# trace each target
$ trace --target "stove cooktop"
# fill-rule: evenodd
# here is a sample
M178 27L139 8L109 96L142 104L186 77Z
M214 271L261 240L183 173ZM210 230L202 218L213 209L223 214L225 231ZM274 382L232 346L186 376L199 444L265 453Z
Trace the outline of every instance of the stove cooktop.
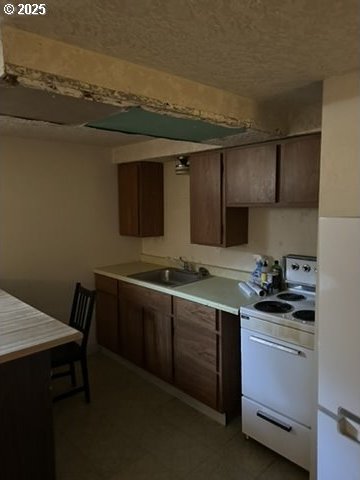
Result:
M312 333L314 333L315 313L315 293L306 291L299 292L291 290L287 290L278 294L270 296L265 299L262 299L249 305L240 308L241 315L267 320L268 321L289 326Z
M284 313L288 312L293 309L292 308L292 307L289 303L271 300L263 300L265 301L261 301L254 304L254 308L261 311L271 313Z

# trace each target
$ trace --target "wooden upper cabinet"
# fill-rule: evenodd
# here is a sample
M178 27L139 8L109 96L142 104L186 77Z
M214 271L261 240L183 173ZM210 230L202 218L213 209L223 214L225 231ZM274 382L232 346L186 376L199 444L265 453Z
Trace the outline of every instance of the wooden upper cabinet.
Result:
M238 245L247 243L247 231L248 208L236 209L226 208L224 201L223 174L223 161L221 152L211 152L192 156L190 164L190 217L191 243L216 246L225 246Z
M163 164L155 162L134 162L118 165L119 212L120 230L121 235L135 236L139 237L156 236L162 236L164 232L163 179Z
M316 207L318 205L319 189L320 157L320 148L321 138L320 134L316 134L297 138L298 139L286 141L281 144L280 166L279 177L279 194L278 199L279 205L290 206L312 206Z
M222 241L222 233L221 176L221 155L218 153L206 153L192 157L190 167L190 213L191 243L211 245L221 245Z
M226 206L263 205L274 204L276 200L276 177L277 155L277 144L269 144L267 145L250 147L248 148L230 149L225 152L225 180Z

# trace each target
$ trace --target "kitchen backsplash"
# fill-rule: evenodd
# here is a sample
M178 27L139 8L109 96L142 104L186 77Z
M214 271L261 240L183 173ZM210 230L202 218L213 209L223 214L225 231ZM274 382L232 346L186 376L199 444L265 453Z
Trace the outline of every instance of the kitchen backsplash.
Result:
M164 179L165 233L163 237L151 237L142 239L142 255L165 258L184 256L189 260L200 264L213 266L232 271L240 270L250 272L254 267L254 255L264 255L277 258L290 253L294 253L306 255L316 255L318 220L318 210L306 208L249 208L249 244L227 248L213 247L191 244L190 239L189 175L175 176L175 161L170 161L164 164Z
M245 281L249 279L249 272L241 270L237 270L232 268L225 268L210 264L199 262L195 262L197 270L201 266L207 268L212 275L220 276L237 280L241 280ZM141 261L149 263L153 263L166 266L178 267L179 263L175 259L171 257L164 257L142 254L140 256Z

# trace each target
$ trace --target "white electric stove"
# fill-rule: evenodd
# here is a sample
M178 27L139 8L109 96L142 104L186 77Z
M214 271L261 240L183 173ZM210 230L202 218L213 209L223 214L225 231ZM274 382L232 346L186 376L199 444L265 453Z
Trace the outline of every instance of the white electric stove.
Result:
M249 319L257 319L284 326L314 335L315 327L315 292L317 272L316 257L289 255L285 258L285 269L286 289L280 293L263 298L252 304L240 308L241 325L247 329ZM304 346L313 347L313 341L312 345L308 344Z
M306 469L310 468L310 436L314 404L314 352L315 290L317 273L316 258L294 255L288 255L285 259L286 290L278 294L263 298L251 305L241 307L241 359L242 381L242 429L246 435L255 439Z

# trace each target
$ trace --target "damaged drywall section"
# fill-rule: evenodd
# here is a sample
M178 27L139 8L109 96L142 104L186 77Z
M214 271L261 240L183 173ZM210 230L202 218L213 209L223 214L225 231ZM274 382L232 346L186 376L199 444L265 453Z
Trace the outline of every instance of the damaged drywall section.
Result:
M20 85L24 87L44 90L67 96L71 96L101 103L109 104L117 107L121 110L126 110L132 107L141 107L147 110L162 114L166 114L180 117L204 120L216 124L237 128L245 128L247 129L256 127L256 121L249 119L240 121L234 117L221 115L210 112L205 112L189 107L185 107L166 102L162 102L156 99L109 89L74 80L12 64L5 64L5 74L2 80L12 85Z
M32 88L52 89L66 95L79 95L90 100L113 104L121 108L138 107L157 113L200 120L229 127L252 129L273 133L280 130L286 135L286 125L282 125L279 117L271 112L264 112L256 100L206 85L181 77L99 53L5 25L1 29L4 51L6 73L16 75L19 82Z

